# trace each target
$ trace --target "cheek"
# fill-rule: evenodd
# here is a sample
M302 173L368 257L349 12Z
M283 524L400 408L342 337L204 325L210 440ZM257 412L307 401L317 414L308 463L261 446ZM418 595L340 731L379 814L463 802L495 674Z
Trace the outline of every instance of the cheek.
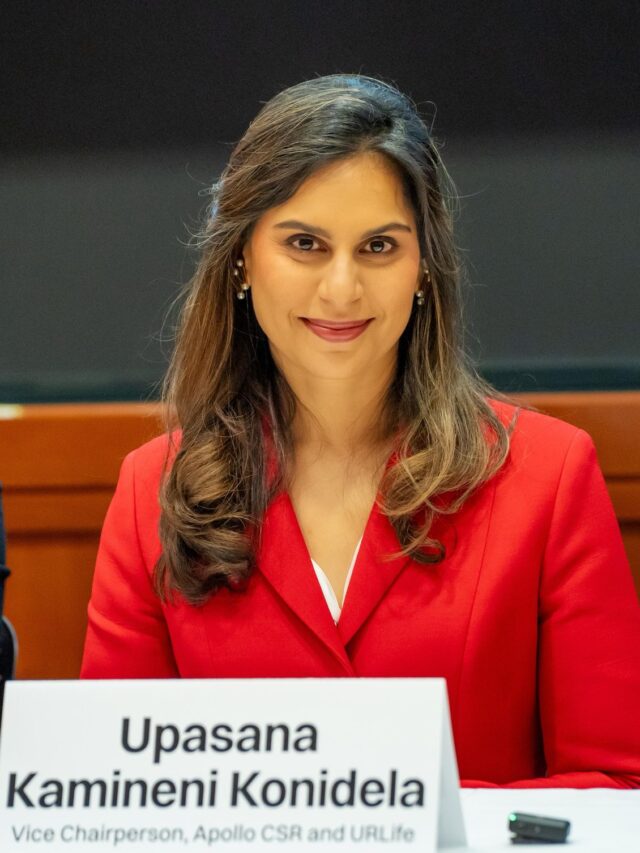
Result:
M399 341L408 324L410 317L410 313L406 311L402 313L398 312L382 332L383 338L379 343L379 350L386 352L393 348L397 347Z
M414 305L415 300L413 288L404 290L392 299L387 299L379 306L385 320L384 324L385 334L390 338L399 339L399 338L409 322L412 312L417 309Z
M295 318L302 313L302 308L298 304L300 295L297 289L291 287L275 276L268 280L262 279L258 288L252 287L253 308L259 325L270 340L276 341L282 334L290 333L291 326L295 323Z

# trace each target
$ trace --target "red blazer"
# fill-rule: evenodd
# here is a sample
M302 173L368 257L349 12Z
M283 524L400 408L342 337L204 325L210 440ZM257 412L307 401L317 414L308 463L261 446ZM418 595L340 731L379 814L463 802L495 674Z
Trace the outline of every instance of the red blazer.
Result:
M157 494L167 439L162 436L134 450L124 459L117 487L106 516L97 559L81 678L367 677L440 676L447 680L460 776L465 785L640 787L640 611L617 522L589 434L558 419L521 409L506 465L453 516L437 520L431 532L447 546L444 562L426 566L405 558L384 562L380 555L400 548L392 525L376 507L370 514L338 625L334 623L319 585L288 495L281 492L267 508L257 568L244 592L221 590L203 606L163 605L152 591L151 572L159 553ZM492 402L507 423L514 407Z

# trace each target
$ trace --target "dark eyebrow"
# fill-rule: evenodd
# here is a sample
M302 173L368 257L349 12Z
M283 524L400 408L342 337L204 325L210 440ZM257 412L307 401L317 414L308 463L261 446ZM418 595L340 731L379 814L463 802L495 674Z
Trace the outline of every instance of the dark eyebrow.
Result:
M274 228L283 229L300 229L304 231L317 234L329 238L331 237L330 233L324 229L298 220L286 220L275 225ZM391 222L367 231L361 235L361 239L376 235L382 232L402 230L411 233L412 229L405 224L397 222Z

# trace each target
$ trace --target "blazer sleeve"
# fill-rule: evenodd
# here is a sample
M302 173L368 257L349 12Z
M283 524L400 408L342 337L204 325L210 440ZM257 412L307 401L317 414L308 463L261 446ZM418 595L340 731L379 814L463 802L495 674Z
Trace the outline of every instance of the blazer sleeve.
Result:
M136 496L136 450L125 457L121 467L116 489L107 511L100 539L88 612L88 623L80 678L158 678L179 676L161 603L153 588L149 565L145 559L139 538ZM144 511L149 511L145 501Z
M618 524L590 435L578 429L568 449L559 481L544 554L539 595L538 700L547 772L546 777L516 781L500 787L640 787L640 609ZM466 785L484 787L487 783L466 781Z

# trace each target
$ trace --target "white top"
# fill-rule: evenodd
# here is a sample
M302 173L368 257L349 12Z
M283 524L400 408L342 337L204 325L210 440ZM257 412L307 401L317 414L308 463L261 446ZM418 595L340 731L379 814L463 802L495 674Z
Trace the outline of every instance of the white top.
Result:
M315 571L323 593L334 621L337 622L341 612L341 608L331 584L321 567L311 558L312 565ZM345 582L342 596L343 602L345 597L362 540L362 536L356 546Z

